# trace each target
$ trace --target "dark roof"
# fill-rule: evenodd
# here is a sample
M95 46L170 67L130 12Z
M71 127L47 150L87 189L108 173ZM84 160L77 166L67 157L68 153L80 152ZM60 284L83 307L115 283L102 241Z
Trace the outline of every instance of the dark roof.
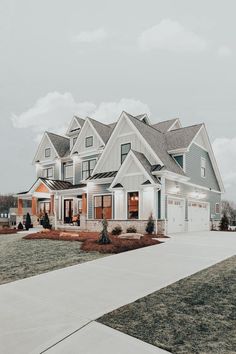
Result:
M167 145L167 149L168 151L177 149L181 149L188 148L188 147L196 135L203 125L204 124L198 124L196 125L190 126L173 130L170 131L165 134L166 138Z
M60 157L64 157L68 155L70 151L70 139L66 137L61 136L50 132L46 132L50 140L59 156Z
M158 171L160 171L162 168L163 167L159 164L155 165L152 165L151 170L151 172Z
M166 133L174 123L177 119L177 118L169 120L168 120L157 123L152 125L152 127L158 130L163 133Z
M121 183L117 183L113 188L123 188L123 185Z
M166 135L162 133L149 125L146 124L129 114L126 114L144 138L163 163L166 169L170 171L181 175L185 175L184 171L182 169L168 153L167 150L167 144L165 136Z
M110 136L113 130L112 126L111 125L107 125L89 117L89 119L95 129L104 142L106 144L109 139Z
M132 150L132 151L144 168L150 177L151 180L155 183L159 183L159 182L156 177L157 176L152 175L152 166L143 153L138 152L134 150Z
M150 180L146 180L146 181L142 183L142 185L146 185L151 184Z
M92 176L87 178L86 180L91 180L105 178L115 177L117 173L117 171L109 171L111 172L107 172L97 173Z
M73 185L71 182L58 180L54 180L40 177L39 179L51 190L62 190L71 189L82 188L86 186L85 184L79 184Z

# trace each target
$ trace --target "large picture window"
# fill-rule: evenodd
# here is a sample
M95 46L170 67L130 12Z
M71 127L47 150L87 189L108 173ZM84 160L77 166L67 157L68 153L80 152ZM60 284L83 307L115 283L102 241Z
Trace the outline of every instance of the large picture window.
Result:
M112 217L112 196L110 195L103 195L99 196L94 196L94 218L97 219L104 219L102 218L111 219Z
M83 180L91 176L93 171L96 164L96 159L90 159L92 160L87 160L82 162L82 178Z
M125 143L127 144L122 144L121 147L121 164L122 164L129 152L131 148L131 143Z
M139 192L128 192L128 219L138 219L139 217Z

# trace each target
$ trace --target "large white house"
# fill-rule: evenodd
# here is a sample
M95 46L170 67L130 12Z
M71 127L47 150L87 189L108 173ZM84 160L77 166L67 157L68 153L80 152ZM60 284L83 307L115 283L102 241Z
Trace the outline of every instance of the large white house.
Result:
M148 217L152 214L158 231L167 232L177 232L207 230L220 219L220 209L221 195L224 191L222 180L207 132L204 124L182 127L179 118L152 124L145 113L135 117L123 111L117 122L110 124L105 124L91 118L84 119L74 116L65 135L61 136L46 131L34 158L34 163L36 167L37 180L27 192L18 194L18 220L24 217L26 203L31 206L31 214L35 222L46 211L57 228L72 224L78 215L80 229L100 230L102 217L106 217L109 222L109 229L120 224L125 231L126 226L135 225L138 231L144 231Z

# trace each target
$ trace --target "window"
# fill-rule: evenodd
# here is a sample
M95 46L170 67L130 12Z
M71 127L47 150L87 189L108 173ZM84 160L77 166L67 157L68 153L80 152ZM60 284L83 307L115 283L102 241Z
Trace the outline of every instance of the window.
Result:
M216 214L220 214L220 205L221 204L217 203L215 205L215 212Z
M94 169L96 163L96 159L91 159L93 160L87 160L82 162L82 180L83 180L91 176Z
M73 137L73 146L74 146L77 140L77 136L75 137Z
M184 165L184 159L183 155L175 155L177 156L173 156L175 160L181 167L182 169Z
M138 219L139 217L139 192L128 192L128 219Z
M51 156L51 149L50 148L46 148L45 151L45 157L47 158Z
M125 143L127 144L122 144L121 147L121 164L122 164L129 152L131 148L131 143Z
M90 137L86 137L85 142L85 147L89 147L93 146L93 136L88 136Z
M65 164L64 167L64 180L70 180L72 183L73 179L73 164Z
M111 219L112 217L112 196L110 195L103 195L99 196L94 196L94 218L97 219L104 219L102 218Z
M46 178L53 178L53 168L51 167L49 168L47 168L43 170L43 177Z
M204 178L206 177L206 162L205 158L201 158L201 177Z
M39 211L41 215L46 213L49 214L50 214L50 209L51 209L50 207L51 203L49 202L39 202Z

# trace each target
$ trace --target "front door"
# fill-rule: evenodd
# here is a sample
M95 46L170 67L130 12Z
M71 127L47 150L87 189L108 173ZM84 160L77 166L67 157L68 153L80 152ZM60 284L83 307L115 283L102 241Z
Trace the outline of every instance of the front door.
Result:
M73 200L71 199L65 199L64 202L64 223L70 223L72 222L73 210Z

